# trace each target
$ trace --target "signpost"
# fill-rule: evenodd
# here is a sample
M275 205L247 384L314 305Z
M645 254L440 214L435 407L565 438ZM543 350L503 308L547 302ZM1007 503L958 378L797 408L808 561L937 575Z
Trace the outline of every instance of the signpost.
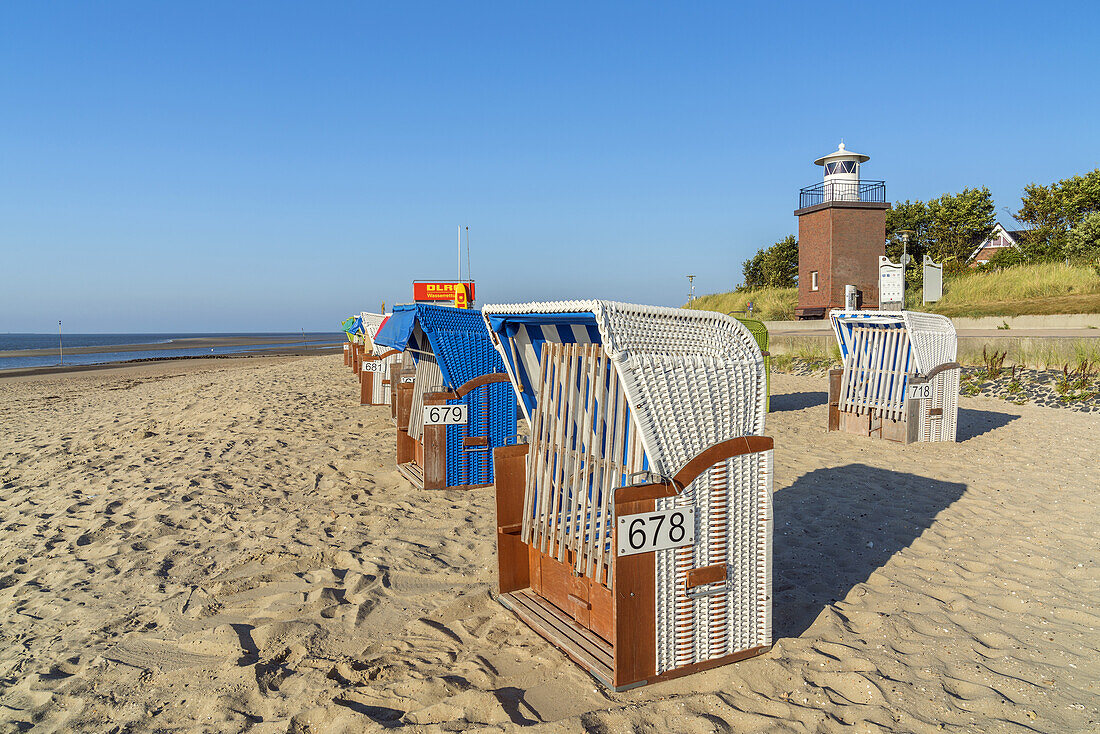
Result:
M926 254L923 260L923 304L935 302L942 298L943 276L943 263L937 264Z
M904 264L896 264L892 262L885 256L879 256L879 311L901 311L904 307Z

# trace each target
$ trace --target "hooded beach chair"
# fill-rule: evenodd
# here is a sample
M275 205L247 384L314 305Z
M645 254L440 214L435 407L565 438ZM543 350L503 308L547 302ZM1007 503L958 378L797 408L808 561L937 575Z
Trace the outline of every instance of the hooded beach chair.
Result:
M383 314L364 313L359 316L361 322L363 345L359 369L361 405L391 405L391 377L390 373L393 363L398 359L399 351L376 345L373 338L388 316Z
M763 355L766 378L766 385L767 397L765 403L765 410L770 412L770 363L769 340L769 333L765 324L761 321L745 317L735 316L735 318L747 328L756 341Z
M341 327L345 334L347 341L344 342L343 347L344 365L352 368L353 373L356 372L353 362L354 346L356 342L355 333L358 331L359 317L353 316L347 318L342 322Z
M374 338L375 345L405 352L416 367L409 369L407 361L400 373L400 382L393 385L397 429L397 462L399 470L416 485L429 489L463 489L490 486L494 481L492 450L516 434L516 402L499 356L493 348L479 311L424 304L398 305Z
M842 355L843 369L830 371L828 428L863 435L871 435L902 443L956 440L958 399L961 368L957 360L957 335L952 322L945 316L920 312L835 311L830 311L830 319Z
M734 319L719 313L593 301L484 306L483 313L530 428L530 443L496 449L499 601L608 687L621 690L721 665L762 653L771 645L772 439L764 436L766 381L762 353L749 331Z

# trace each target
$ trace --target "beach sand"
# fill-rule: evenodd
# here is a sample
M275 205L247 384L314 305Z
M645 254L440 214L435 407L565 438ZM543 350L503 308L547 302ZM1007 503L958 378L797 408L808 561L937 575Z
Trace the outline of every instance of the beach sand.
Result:
M775 375L767 433L775 438L774 650L761 657L654 686L611 695L494 601L495 559L492 489L452 492L414 490L393 468L394 432L387 407L358 407L358 387L337 355L302 358L179 362L0 380L0 731L324 731L508 729L519 723L568 732L853 731L1100 731L1100 420L1097 416L980 398L961 398L959 443L902 446L824 431L826 378Z

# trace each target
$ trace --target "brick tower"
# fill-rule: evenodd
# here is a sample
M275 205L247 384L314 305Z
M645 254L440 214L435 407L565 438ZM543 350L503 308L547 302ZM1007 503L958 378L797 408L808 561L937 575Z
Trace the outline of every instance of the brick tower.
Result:
M816 160L815 164L824 167L824 181L800 190L800 208L794 212L799 222L799 294L796 317L800 319L823 319L831 308L845 308L845 285L854 285L862 294L861 309L878 309L878 258L885 254L885 211L891 207L886 201L885 181L860 180L860 164L869 160L869 156L848 151L842 142L836 151Z

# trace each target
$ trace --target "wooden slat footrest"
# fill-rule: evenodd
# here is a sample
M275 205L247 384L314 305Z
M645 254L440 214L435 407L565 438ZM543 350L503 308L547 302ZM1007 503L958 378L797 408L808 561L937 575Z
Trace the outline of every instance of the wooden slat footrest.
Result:
M537 633L552 643L578 664L587 669L596 679L609 688L613 688L613 651L611 645L591 632L576 625L572 618L546 600L525 589L499 595L499 601Z
M407 463L397 465L398 471L416 487L420 489L424 489L424 476L422 467L413 462Z

